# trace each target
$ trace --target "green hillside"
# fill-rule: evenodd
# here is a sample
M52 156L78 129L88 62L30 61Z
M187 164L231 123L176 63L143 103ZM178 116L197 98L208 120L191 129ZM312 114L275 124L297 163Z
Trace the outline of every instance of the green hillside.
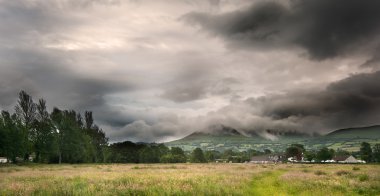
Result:
M380 143L380 126L370 126L372 127L349 128L334 131L326 135L320 136L313 136L291 133L284 133L272 135L278 139L270 140L258 135L247 136L243 135L234 129L226 127L224 127L220 130L214 131L210 133L204 132L195 132L181 139L166 143L167 146L172 147L180 147L187 151L190 151L198 147L199 147L205 150L214 150L223 151L229 149L240 151L245 151L251 149L263 151L263 150L267 149L278 152L284 151L288 145L295 143L303 144L308 149L318 149L324 147L332 148L336 150L339 149L351 151L355 151L359 150L361 142L365 141L371 143L371 144ZM272 134L274 132L268 132Z
M339 139L346 138L350 139L355 138L359 138L372 139L376 138L379 139L380 137L380 125L374 125L376 126L364 127L354 128L342 129L332 132L326 135L325 138L341 138Z
M380 142L380 125L366 127L350 128L337 130L330 133L326 135L316 138L312 140L308 140L306 143L310 146L314 148L323 145L335 149L342 149L350 151L355 151L359 150L361 142L367 142L373 145Z

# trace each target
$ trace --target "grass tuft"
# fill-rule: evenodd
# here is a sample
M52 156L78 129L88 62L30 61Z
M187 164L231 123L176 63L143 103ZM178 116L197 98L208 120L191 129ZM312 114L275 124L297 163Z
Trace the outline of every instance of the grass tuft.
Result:
M318 170L313 173L316 175L326 175L327 173L320 170Z
M360 168L355 166L351 169L354 171L356 171L360 170Z
M361 174L361 176L360 174L358 178L360 182L368 181L369 180L369 176L366 174Z
M336 175L340 176L345 175L347 175L351 173L349 172L344 170L340 170L336 172Z

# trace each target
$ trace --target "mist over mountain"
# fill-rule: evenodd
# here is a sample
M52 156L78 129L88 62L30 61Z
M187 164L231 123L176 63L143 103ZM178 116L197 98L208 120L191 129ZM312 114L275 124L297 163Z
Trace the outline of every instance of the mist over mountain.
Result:
M324 135L314 134L308 134L292 131L282 132L284 131L266 131L265 133L248 136L240 134L239 132L232 128L218 125L216 129L212 129L213 133L207 132L195 132L181 139L165 143L168 147L180 147L187 150L191 150L197 147L203 148L205 150L211 150L223 151L231 149L238 151L256 150L260 151L269 150L277 152L281 152L290 145L295 143L302 144L308 149L315 150L323 146L338 150L356 151L360 148L360 144L364 141L371 143L375 143L380 142L380 125L378 125L367 127L359 127L336 130Z

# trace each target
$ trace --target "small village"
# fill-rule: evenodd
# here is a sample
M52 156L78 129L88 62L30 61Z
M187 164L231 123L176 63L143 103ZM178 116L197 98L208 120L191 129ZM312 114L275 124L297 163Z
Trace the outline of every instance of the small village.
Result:
M282 154L272 154L270 155L264 155L256 156L252 157L249 163L260 164L268 164L289 163L332 163L353 164L359 164L366 163L366 161L357 159L354 156L350 155L346 155L336 156L331 159L327 160L318 161L314 160L309 161L304 158L303 155L300 160L296 157L292 157L286 158L286 156Z

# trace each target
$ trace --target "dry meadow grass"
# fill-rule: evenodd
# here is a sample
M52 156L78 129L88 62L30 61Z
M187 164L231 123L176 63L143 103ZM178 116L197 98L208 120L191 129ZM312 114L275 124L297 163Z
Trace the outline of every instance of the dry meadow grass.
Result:
M332 164L318 165L285 164L273 165L238 164L87 164L82 165L50 165L0 166L0 195L380 195L380 165L336 165Z

